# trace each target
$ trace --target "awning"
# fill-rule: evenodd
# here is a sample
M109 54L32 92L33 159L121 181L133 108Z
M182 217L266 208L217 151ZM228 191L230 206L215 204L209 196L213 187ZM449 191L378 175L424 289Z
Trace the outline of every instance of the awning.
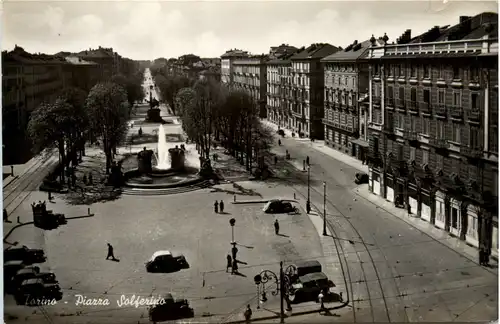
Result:
M362 147L369 147L369 143L360 139L355 139L351 140L351 143L356 144Z

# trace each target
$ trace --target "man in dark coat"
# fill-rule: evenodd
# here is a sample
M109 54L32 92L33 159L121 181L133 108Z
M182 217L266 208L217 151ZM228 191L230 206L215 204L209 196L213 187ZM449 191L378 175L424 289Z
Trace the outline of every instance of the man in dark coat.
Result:
M108 247L108 253L106 259L107 261L110 257L113 260L115 260L114 251L113 246L109 243L107 243Z
M232 250L231 248L232 255L232 257L235 261L237 258L237 254L238 250L236 246L237 245L233 245Z
M222 200L221 200L219 204L221 214L222 213L224 213L224 204Z
M217 213L218 213L218 209L219 205L218 206L218 201L215 201L214 204L214 212Z
M238 264L236 259L233 259L232 266L232 272L231 272L232 274L237 273L238 273Z
M279 233L279 223L277 219L276 219L274 223L275 233L277 236Z
M228 272L228 269L232 267L232 259L230 255L228 253L227 257L227 261L226 272Z

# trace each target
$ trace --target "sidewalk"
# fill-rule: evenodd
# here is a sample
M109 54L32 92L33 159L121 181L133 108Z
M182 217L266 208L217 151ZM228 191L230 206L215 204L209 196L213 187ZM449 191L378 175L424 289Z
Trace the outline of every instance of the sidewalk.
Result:
M396 208L393 203L385 199L370 192L367 185L362 185L352 191L353 193L361 198L366 200L381 209L405 222L426 234L432 239L438 241L453 250L476 263L478 263L478 249L470 246L464 241L452 236L447 232L415 216L409 215L408 214L405 209ZM490 272L498 273L498 263L499 262L490 257Z

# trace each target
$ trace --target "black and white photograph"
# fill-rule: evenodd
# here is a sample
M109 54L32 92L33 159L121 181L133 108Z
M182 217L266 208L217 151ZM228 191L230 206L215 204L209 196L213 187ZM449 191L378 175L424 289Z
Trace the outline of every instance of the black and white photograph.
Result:
M235 323L353 323L468 322L495 323L498 319L498 165L499 132L498 71L498 1L418 0L247 1L135 0L4 0L2 6L1 24L3 216L3 322L10 324L35 323L62 324Z

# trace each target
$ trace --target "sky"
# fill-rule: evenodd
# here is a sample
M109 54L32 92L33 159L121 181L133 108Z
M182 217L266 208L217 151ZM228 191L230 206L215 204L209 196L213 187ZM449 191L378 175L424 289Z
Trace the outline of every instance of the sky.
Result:
M277 46L284 43L298 47L307 46L313 43L325 43L345 47L355 40L362 41L369 39L373 33L377 37L386 33L393 42L407 29L412 29L412 36L416 36L437 25L452 25L458 23L459 16L472 16L485 11L498 12L498 3L494 1L458 1L454 0L428 1L322 1L157 1L130 0L118 1L81 1L70 0L54 2L47 1L3 0L1 45L3 50L12 50L16 44L29 52L53 54L62 51L76 52L100 46L111 47L122 56L138 60L151 60L161 57L170 58L192 53L202 57L220 57L226 50L236 48L246 50L254 54L268 53L271 46Z

